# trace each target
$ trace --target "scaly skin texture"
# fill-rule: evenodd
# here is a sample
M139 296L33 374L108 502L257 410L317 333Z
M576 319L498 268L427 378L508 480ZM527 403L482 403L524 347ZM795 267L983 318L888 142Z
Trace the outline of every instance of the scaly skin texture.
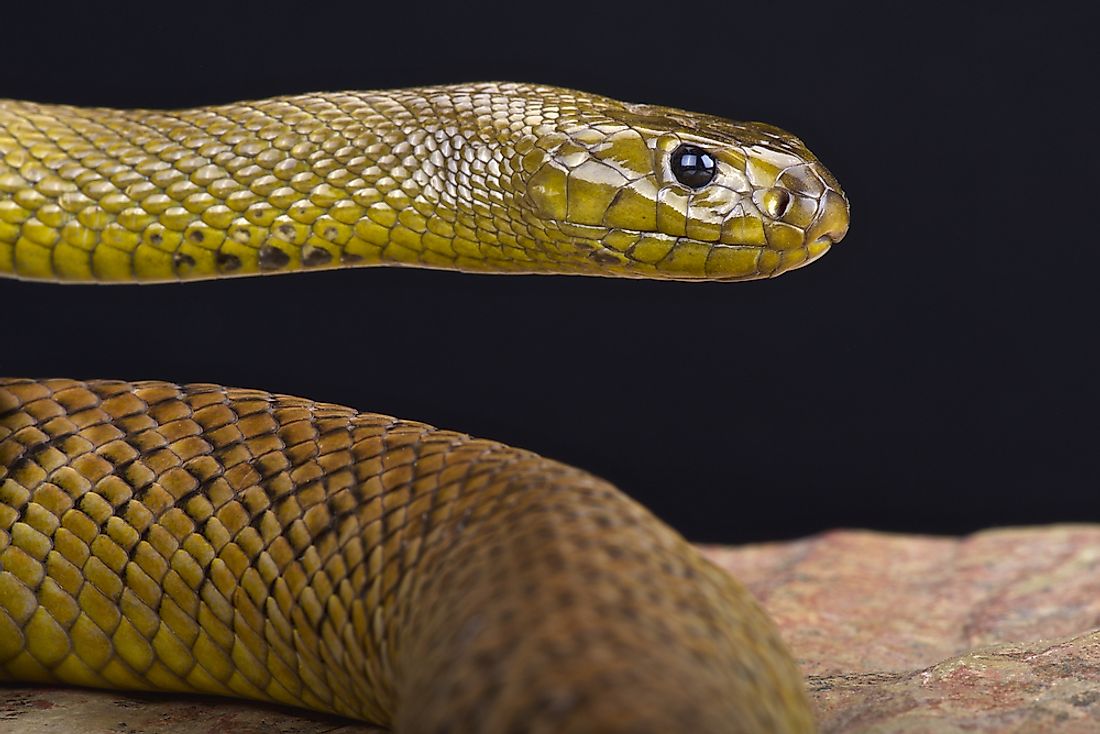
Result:
M71 281L163 281L359 265L397 264L494 272L574 273L683 279L745 279L770 276L804 264L824 253L847 229L848 205L835 180L799 140L777 128L615 100L551 87L504 83L372 92L306 95L173 112L91 109L0 100L0 271L23 278ZM696 191L677 183L669 167L669 153L682 143L698 144L717 158L719 170L715 181Z
M799 674L768 619L739 585L700 557L684 540L606 482L527 452L414 423L284 396L205 385L0 379L0 679L235 695L341 713L407 732L807 732L814 728ZM311 95L173 112L106 110L0 101L0 275L56 281L166 281L363 265L409 265L483 272L543 272L696 280L764 278L806 264L845 235L848 205L836 182L797 139L774 128L533 85L481 84L378 92ZM670 153L683 142L702 147L719 162L714 181L694 191L675 180Z
M0 680L226 694L275 701L361 718L407 732L799 732L813 728L799 674L773 627L745 590L649 513L603 480L524 451L407 421L260 391L162 383L2 380L0 392Z

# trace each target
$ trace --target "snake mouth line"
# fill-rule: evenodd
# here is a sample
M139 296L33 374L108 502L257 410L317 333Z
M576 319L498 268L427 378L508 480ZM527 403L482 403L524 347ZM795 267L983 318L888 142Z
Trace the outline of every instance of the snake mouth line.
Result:
M689 234L674 234L621 227L598 226L564 222L559 225L563 233L573 236L580 246L587 247L598 242L598 247L588 253L588 257L598 266L623 275L689 281L704 279L734 281L769 278L798 268L818 259L846 235L850 215L847 199L840 190L823 183L825 189L818 197L811 222L799 222L797 217L762 217L757 228L745 235L750 241L741 243L726 241L716 231L713 238L700 239Z
M598 246L588 252L587 257L598 265L599 269L576 274L658 279L684 282L711 281L730 282L771 278L815 261L827 252L836 242L830 235L823 235L794 247L779 248L766 244L736 244L697 239L685 236L615 228L608 235L638 238L634 244L625 248L617 248L606 243L605 237L600 237ZM639 256L638 249L642 243L661 246L666 250L659 258ZM735 260L737 253L745 253L743 257ZM693 247L696 252L683 255Z

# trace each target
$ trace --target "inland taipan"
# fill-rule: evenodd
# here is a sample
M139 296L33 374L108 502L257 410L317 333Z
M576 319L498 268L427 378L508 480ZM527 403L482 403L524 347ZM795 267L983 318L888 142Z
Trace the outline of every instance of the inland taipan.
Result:
M771 623L742 587L624 493L592 475L522 450L413 422L283 395L206 384L11 378L0 381L0 680L232 695L342 714L405 732L806 732L814 725L800 676ZM798 139L776 128L538 85L490 83L398 90L304 95L176 111L122 110L0 100L0 275L59 282L159 282L377 265L418 266L476 272L574 274L685 280L743 280L773 276L811 262L845 236L848 202L835 180ZM20 324L5 328L3 348L18 354Z

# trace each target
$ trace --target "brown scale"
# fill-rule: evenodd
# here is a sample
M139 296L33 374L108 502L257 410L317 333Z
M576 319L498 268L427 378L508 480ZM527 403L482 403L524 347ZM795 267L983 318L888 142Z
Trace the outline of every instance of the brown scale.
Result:
M0 680L63 683L114 688L217 693L291 704L367 720L403 732L792 732L813 730L801 679L767 618L741 587L635 502L601 479L525 451L408 421L261 391L169 383L0 379Z

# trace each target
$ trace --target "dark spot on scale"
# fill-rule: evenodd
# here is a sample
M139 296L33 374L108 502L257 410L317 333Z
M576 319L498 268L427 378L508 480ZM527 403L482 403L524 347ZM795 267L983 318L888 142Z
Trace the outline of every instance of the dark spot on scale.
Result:
M279 248L266 244L259 248L259 265L262 270L270 270L282 268L289 264L290 260L290 256Z
M610 253L602 252L595 252L589 255L591 259L596 262L603 265L611 265L620 264L620 259Z
M302 251L302 261L304 265L311 267L323 265L332 261L332 254L324 248L312 246L306 246Z
M241 261L239 257L231 254L219 252L216 256L216 263L219 269L224 272L230 272L238 270L241 266Z
M325 228L323 235L325 239L331 240L335 239L337 235L337 231L335 227L329 227Z
M189 234L189 238L193 241L197 243L204 241L204 233L200 230L194 230Z
M163 236L159 233L152 233L149 238L151 244L156 245L161 244L163 240Z
M289 237L293 237L294 233L294 227L290 224L281 224L278 229L282 235Z
M341 257L341 261L348 264L361 262L364 258L362 256L350 253L343 253Z
M196 263L195 259L190 255L183 253L175 253L173 256L173 263L176 268L193 267Z

